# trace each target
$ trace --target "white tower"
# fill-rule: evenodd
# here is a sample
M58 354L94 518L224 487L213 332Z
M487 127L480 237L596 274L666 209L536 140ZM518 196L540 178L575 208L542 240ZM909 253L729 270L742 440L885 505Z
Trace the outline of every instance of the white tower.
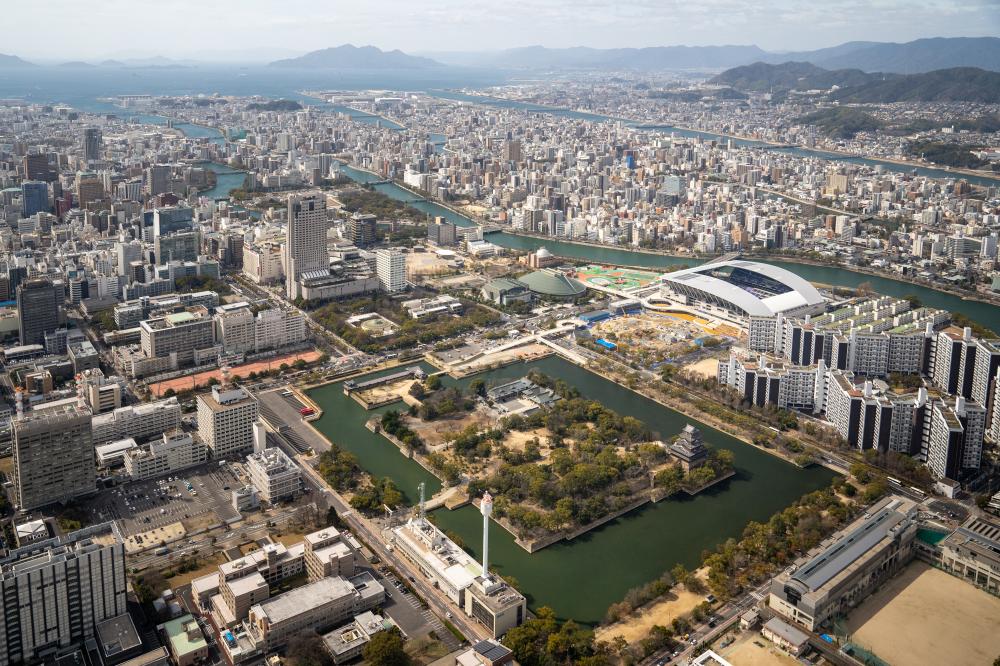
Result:
M253 422L253 447L254 453L261 453L267 448L266 429L264 423L259 418Z
M493 502L490 494L486 491L481 502L480 509L483 516L483 556L482 563L483 577L488 579L489 575L488 563L489 545L489 522L493 509Z

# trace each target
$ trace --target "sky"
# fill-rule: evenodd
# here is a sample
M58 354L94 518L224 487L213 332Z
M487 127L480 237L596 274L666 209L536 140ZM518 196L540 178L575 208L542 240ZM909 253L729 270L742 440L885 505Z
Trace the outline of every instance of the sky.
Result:
M347 43L405 50L410 53L495 50L528 45L610 47L687 45L755 44L770 51L814 49L853 40L902 41L935 36L1000 36L1000 0L625 0L422 0L76 0L3 0L4 24L22 28L4 31L0 52L40 61L160 56L205 60L263 61Z

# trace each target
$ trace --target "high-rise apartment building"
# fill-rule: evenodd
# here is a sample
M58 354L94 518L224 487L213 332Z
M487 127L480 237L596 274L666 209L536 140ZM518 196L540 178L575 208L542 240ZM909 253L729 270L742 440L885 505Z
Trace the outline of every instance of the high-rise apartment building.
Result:
M0 664L9 665L30 663L50 657L93 638L98 624L126 613L127 591L125 555L123 540L114 521L85 528L61 537L36 542L11 551L0 562Z
M19 332L21 345L44 344L45 335L54 331L59 327L59 308L63 299L61 286L48 278L41 277L27 280L18 285L16 298L19 315Z
M376 274L382 287L386 292L393 293L404 290L406 285L405 273L406 265L405 255L395 249L385 249L381 248L376 251Z
M252 449L253 443L253 424L258 416L258 402L246 389L238 387L224 387L214 386L211 393L199 395L197 399L198 407L198 430L202 439L212 452L215 458L225 458L244 453Z
M372 214L363 214L359 212L355 212L347 223L348 238L356 247L366 247L376 242L377 217Z
M146 187L150 196L154 196L168 192L170 188L170 183L171 169L169 165L162 164L158 164L147 167L145 175Z
M328 270L329 262L326 239L327 226L325 198L319 194L289 196L287 213L288 225L286 247L286 294L289 299L295 299L300 295L299 278L302 274L313 271Z
M105 195L104 187L102 179L97 174L89 173L78 173L76 180L76 203L79 208L86 208L89 203L103 199Z
M96 491L95 457L92 434L92 415L88 408L79 406L75 401L36 409L14 419L12 424L15 491L15 504L22 510L30 510L58 502L63 502Z

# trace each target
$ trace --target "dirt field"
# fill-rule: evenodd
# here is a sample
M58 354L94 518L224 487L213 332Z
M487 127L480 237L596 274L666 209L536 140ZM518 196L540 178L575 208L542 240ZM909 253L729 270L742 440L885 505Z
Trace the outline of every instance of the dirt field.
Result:
M609 641L616 636L622 636L627 642L632 643L646 637L654 625L669 626L673 619L688 613L704 600L704 596L690 592L682 588L676 588L662 600L645 609L638 615L610 625L598 627L595 632L595 636L598 640Z
M702 376L708 378L713 378L717 377L718 371L718 360L713 358L706 358L684 367L685 370Z
M914 563L865 602L848 617L848 627L853 636L853 641L894 666L904 666L924 664L947 664L951 666L980 666L992 663L1000 652L1000 600L962 580L922 563Z
M409 416L406 420L408 426L418 434L430 450L437 450L445 444L445 435L462 430L472 424L476 424L481 430L493 425L493 421L490 416L478 410L473 410L472 412L464 413L459 417L440 418L427 422Z
M538 343L533 343L478 358L468 363L457 363L451 366L451 374L458 376L468 375L496 364L505 364L516 360L525 361L535 360L552 354L551 348Z
M760 635L759 631L748 631L740 635L735 642L724 648L719 648L717 644L713 649L732 664L740 666L799 666L800 662L790 655L782 651Z
M229 372L231 378L246 377L252 372L258 373L279 368L282 363L290 365L300 358L308 363L318 360L321 356L320 352L313 350L304 352L281 355L264 360L232 367ZM160 397L171 387L176 391L189 390L206 385L210 379L221 380L222 376L220 369L208 371L151 384L149 388L153 396Z
M402 400L407 404L415 404L419 402L408 393L415 380L411 377L400 381L390 384L386 384L367 390L358 392L357 396L370 405L380 405L397 398Z

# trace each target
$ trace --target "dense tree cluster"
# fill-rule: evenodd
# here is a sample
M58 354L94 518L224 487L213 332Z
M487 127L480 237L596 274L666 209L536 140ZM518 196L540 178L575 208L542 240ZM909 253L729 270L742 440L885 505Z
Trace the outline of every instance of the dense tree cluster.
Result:
M462 316L443 314L416 320L403 311L398 303L384 295L328 303L315 310L312 315L315 320L355 347L367 353L378 353L384 351L412 348L420 344L428 344L465 333L478 328L489 327L499 322L499 315L483 307L468 302ZM362 328L349 325L345 321L353 315L376 312L399 324L398 330L390 336L375 338Z
M388 478L383 478L379 480L372 480L372 484L357 491L350 501L351 506L362 513L373 514L380 512L386 507L393 509L399 506L403 500L402 494L392 480Z
M319 473L330 486L336 490L341 491L350 490L356 487L362 475L362 471L355 455L342 449L331 442L329 450L323 452L319 455L316 468Z
M602 666L614 663L605 645L595 643L592 632L570 620L560 623L557 619L553 610L547 607L538 608L535 617L510 630L503 641L513 652L516 660L524 666L556 666L561 665Z
M406 204L396 200L378 191L361 188L343 191L337 196L343 205L345 210L351 213L358 212L373 214L382 219L394 219L403 217L415 220L423 220L426 216L422 212Z
M425 446L423 441L403 420L399 411L391 410L384 413L380 420L381 429L386 433L393 436L400 441L408 448L412 450L423 450Z

